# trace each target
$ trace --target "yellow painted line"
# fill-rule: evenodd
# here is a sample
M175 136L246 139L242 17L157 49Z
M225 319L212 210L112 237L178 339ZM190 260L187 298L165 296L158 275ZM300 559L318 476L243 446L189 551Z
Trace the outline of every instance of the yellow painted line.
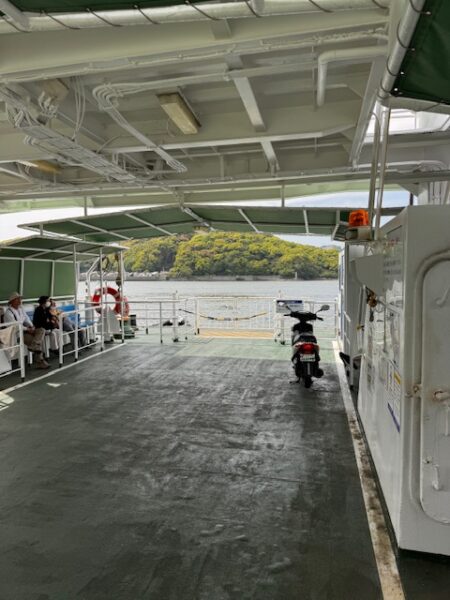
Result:
M199 337L210 338L223 338L246 339L273 339L273 335L269 332L256 331L246 330L237 331L229 330L201 329Z
M352 397L349 389L344 367L339 356L339 346L335 340L333 344L336 364L343 399L353 443L354 451L359 473L360 480L375 558L384 600L405 600L404 594L395 556L389 535L369 455L357 417Z

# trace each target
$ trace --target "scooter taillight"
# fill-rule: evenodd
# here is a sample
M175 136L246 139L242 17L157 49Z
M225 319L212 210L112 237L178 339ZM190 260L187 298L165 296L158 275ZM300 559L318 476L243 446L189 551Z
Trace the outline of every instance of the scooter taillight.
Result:
M296 349L297 347L301 354L314 354L315 352L315 345L312 343L299 343L301 344L296 344Z

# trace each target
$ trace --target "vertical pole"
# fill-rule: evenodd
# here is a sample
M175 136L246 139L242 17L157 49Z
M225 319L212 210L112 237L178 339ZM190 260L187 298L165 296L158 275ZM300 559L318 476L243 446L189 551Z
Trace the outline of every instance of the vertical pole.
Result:
M119 258L119 264L121 284L121 290L120 288L121 296L121 343L125 343L125 314L124 307L125 309L124 290L124 268L123 251L120 251Z
M380 170L379 185L377 197L376 217L375 226L375 240L380 240L380 226L383 197L387 155L387 154L391 108L384 109L382 128L382 135L380 157Z
M23 327L20 323L16 326L18 326L19 332L19 355L20 365L21 381L23 382L25 379L25 351L24 342Z
M148 304L146 300L145 302L144 310L145 312L145 332L147 336L149 334L148 315Z
M99 259L100 291L100 329L101 351L105 350L104 349L104 320L105 316L104 311L104 305L103 307L104 302L103 279L103 266L102 268L103 260L103 254L101 249L99 252Z
M23 259L21 259L20 276L20 287L19 292L22 297L24 293L24 276L25 264L25 260Z
M376 189L377 174L379 159L380 138L381 130L380 120L381 116L381 106L377 103L376 109L373 115L375 119L374 124L374 134L372 156L369 190L368 210L369 216L369 224L371 228L373 225L373 217L375 201Z
M63 365L63 316L62 312L58 315L59 337L59 367L61 368Z
M51 276L50 291L50 295L53 299L54 292L55 282L55 261L52 261L51 266Z
M160 343L163 344L163 320L162 307L162 303L160 300L159 305L159 319L160 339Z
M200 335L200 308L199 299L198 296L195 300L195 327L196 335Z
M173 340L174 342L178 342L178 319L177 312L178 294L176 291L173 295Z
M78 343L79 321L79 317L78 294L78 272L76 244L73 244L73 261L74 273L75 295L74 301L75 311L75 327L74 348L75 352L74 357L75 362L78 361Z

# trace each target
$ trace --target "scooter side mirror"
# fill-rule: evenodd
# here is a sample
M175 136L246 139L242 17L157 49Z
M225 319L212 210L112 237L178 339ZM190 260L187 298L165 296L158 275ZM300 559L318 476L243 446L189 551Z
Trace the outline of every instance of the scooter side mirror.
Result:
M326 311L330 309L330 306L326 304L322 305L320 309L316 312Z

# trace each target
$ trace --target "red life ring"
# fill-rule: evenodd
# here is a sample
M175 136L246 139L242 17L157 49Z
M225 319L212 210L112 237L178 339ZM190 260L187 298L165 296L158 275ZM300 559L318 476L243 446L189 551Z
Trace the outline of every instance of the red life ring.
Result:
M119 291L109 286L103 289L103 295L108 294L114 297L115 302L114 311L115 313L124 317L128 317L130 310L129 304L126 297L122 297ZM92 303L96 308L97 312L101 312L101 309L99 308L102 292L101 288L97 288L94 293L92 297ZM123 316L122 313L122 301L123 303Z

